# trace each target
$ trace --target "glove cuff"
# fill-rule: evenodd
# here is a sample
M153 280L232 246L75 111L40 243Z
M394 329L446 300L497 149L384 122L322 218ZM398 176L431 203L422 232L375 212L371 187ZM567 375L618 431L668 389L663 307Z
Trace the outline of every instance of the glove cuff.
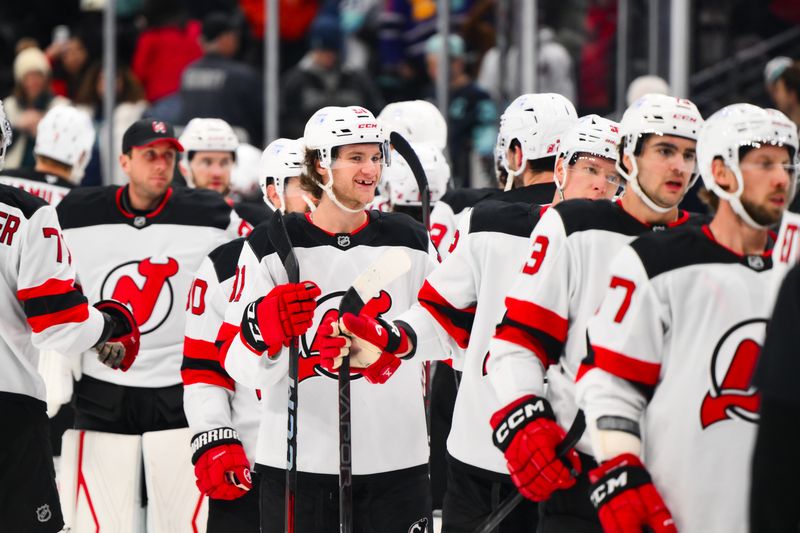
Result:
M136 322L130 309L121 303L115 300L108 299L99 301L93 305L102 313L104 321L104 327L99 340L96 345L130 334L133 330L133 326Z
M590 498L594 506L598 509L610 500L625 491L638 488L652 483L651 477L639 458L632 454L622 454L606 462L589 472L589 478L592 483Z
M258 321L257 310L264 297L261 297L252 302L246 307L242 317L241 328L241 334L245 342L255 351L261 354L267 350L268 346L264 340Z
M527 395L513 402L494 414L491 419L493 430L493 444L504 453L519 432L532 421L543 418L555 421L555 416L549 403L545 398L532 395Z
M237 431L229 427L221 427L196 434L192 439L191 443L192 453L192 464L196 464L200 457L206 452L212 448L222 445L231 444L237 444L241 446L242 444Z

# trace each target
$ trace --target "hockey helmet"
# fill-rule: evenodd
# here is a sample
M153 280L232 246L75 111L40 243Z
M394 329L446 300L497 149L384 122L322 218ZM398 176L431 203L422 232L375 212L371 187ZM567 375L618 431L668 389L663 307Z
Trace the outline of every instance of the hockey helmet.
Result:
M395 151L392 155L393 166L387 168L383 175L391 205L421 206L421 193L411 168L405 159ZM419 159L427 177L431 203L438 201L446 191L450 176L450 168L442 153L435 145L428 143L414 143L411 145Z
M618 158L618 146L620 138L620 124L594 114L590 114L579 119L561 138L559 149L559 155L562 159L562 164L568 165L577 154L584 153L608 159L616 162ZM554 176L554 181L560 192L566 185L568 175L564 167L563 181L559 181L558 176Z
M524 94L516 98L506 109L500 119L500 128L499 137L502 141L502 152L506 153L515 139L520 143L524 161L535 160L558 155L560 138L578 119L574 106L568 99L561 95L553 93L541 93L539 94ZM503 157L503 163L508 175L506 190L511 188L515 177L521 175L525 169L525 164L515 171L509 169L507 159Z
M35 155L49 158L71 167L70 181L77 183L82 179L86 167L90 161L92 148L95 141L95 131L91 118L86 112L71 106L63 105L51 108L44 116L38 124L34 151Z
M281 210L285 209L285 187L287 178L298 176L304 172L304 156L305 148L302 139L296 139L279 138L268 145L261 155L259 167L259 184L264 196L264 200L268 206L272 207L267 195L267 180L272 179L282 203Z
M429 143L434 145L440 150L444 150L447 145L447 122L435 105L427 101L421 100L412 100L391 103L386 105L377 117L383 127L387 138L392 131L399 133L410 143Z
M6 116L2 101L0 101L0 170L3 169L6 151L12 141L12 131L11 126Z
M235 163L231 169L230 186L231 193L236 197L240 199L250 199L258 196L259 188L258 163L261 156L261 150L256 147L246 143L242 143L235 149Z
M631 189L636 193L649 208L658 213L666 213L675 207L662 207L653 202L642 190L638 182L638 167L635 156L641 137L646 134L665 135L675 136L697 141L703 119L695 104L688 100L660 94L648 94L641 97L625 111L620 122L622 154L630 157L632 169L628 170L624 168L621 158L617 160L617 170L626 180ZM687 190L693 185L698 176L696 170L691 176Z
M793 169L790 175L789 202L794 195L796 187L798 156L798 136L796 126L785 114L773 109L764 109L751 104L741 103L727 106L716 112L703 124L697 144L698 164L705 187L713 192L719 197L729 202L735 213L751 227L761 229L766 227L755 222L745 209L740 200L744 186L739 157L739 149L746 146L758 148L763 145L786 146L789 150ZM732 192L725 190L716 183L712 171L712 165L715 158L721 158L727 167L731 169L737 179L737 189Z

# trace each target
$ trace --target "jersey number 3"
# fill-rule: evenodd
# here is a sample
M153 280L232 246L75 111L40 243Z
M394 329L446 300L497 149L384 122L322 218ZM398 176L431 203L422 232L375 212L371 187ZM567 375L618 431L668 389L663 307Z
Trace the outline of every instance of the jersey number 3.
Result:
M530 275L535 275L539 270L546 254L549 243L549 239L543 235L538 235L533 243L531 255L523 267L523 273Z

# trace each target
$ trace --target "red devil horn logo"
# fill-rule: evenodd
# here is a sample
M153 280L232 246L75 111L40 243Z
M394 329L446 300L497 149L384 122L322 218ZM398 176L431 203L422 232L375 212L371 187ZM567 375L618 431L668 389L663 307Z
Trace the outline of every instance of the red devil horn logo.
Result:
M727 372L717 390L708 392L703 400L701 408L701 424L704 429L715 423L732 418L731 409L738 409L756 416L760 403L760 397L759 393L752 391L750 386L761 348L759 344L751 339L744 339L738 345Z
M145 280L141 289L129 275L121 276L112 294L111 298L116 300L130 307L138 324L143 325L150 319L159 296L167 280L178 272L178 261L169 257L166 263L153 263L149 257L138 264L138 272Z

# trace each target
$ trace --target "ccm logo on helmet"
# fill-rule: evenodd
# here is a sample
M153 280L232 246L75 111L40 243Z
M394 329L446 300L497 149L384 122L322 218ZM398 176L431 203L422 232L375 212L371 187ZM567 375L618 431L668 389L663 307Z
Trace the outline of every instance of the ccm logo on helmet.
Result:
M674 119L687 121L695 123L697 121L696 117L693 117L689 115L681 114L676 114L678 113L672 115Z
M377 124L375 123L363 123L358 125L358 129L368 129L377 128Z

